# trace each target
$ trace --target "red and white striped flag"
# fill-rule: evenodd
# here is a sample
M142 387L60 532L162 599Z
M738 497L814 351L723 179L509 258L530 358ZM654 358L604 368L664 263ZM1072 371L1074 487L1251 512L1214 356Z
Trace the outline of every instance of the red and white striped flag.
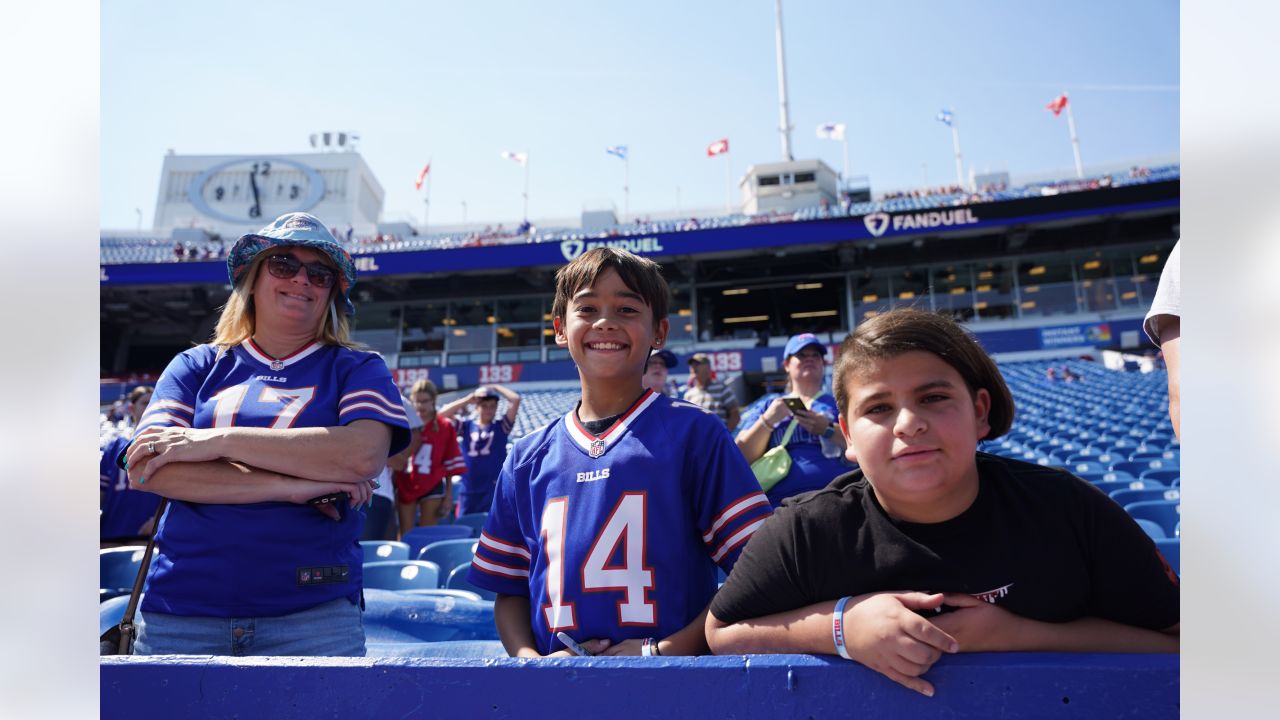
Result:
M1046 109L1052 111L1055 117L1059 116L1068 103L1067 95L1064 93L1046 105Z
M415 190L421 190L423 184L430 170L430 160L421 171L415 182Z
M707 157L711 157L729 152L729 142L727 138L723 138L712 143L707 148Z

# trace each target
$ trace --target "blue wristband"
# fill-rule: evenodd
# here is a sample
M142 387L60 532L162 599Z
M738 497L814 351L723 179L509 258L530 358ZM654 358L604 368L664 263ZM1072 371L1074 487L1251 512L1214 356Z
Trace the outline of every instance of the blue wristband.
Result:
M846 649L843 615L847 603L851 600L851 596L845 596L838 600L834 609L832 619L832 634L836 650L841 657L847 660L853 660Z

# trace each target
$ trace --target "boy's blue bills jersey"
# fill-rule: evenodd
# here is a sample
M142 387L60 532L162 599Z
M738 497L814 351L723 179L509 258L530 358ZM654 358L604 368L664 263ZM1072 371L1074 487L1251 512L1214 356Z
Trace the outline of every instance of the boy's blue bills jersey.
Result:
M716 416L697 406L648 391L611 429L596 437L581 427L574 411L517 442L500 475L494 503L484 527L469 574L470 582L498 593L530 597L531 624L540 654L563 648L553 633L563 630L576 639L664 637L682 629L706 607L717 588L717 563L727 574L752 533L764 522L772 510L740 451Z
M277 616L296 612L341 597L359 601L363 555L357 542L365 513L340 503L341 521L337 523L305 504L277 502L232 505L172 501L159 527L156 554L150 570L142 610L179 615L223 617ZM385 362L378 354L314 343L286 358L273 360L247 341L219 355L211 344L183 351L166 367L137 431L153 426L301 428L342 426L358 419L373 419L389 425L392 431L390 455L407 447L409 439L406 414Z

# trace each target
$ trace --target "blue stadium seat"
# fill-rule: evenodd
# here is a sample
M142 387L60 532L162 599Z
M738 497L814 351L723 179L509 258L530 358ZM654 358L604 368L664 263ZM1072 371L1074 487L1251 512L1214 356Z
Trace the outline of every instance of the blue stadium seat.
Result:
M100 601L109 599L122 594L127 595L132 592L145 550L145 546L123 546L100 550Z
M487 511L482 513L472 513L461 515L454 520L455 525L471 527L473 529L472 538L478 537L488 515Z
M1082 473L1103 473L1107 472L1108 468L1100 462L1090 461L1069 461L1066 468L1074 474L1080 475Z
M487 600L492 600L497 596L494 592L474 585L467 580L467 573L469 569L470 565L463 565L456 568L450 573L444 587L451 589L460 589L469 590L477 593L483 598Z
M1126 472L1136 477L1141 477L1142 473L1152 469L1178 469L1178 462L1161 459L1148 459L1150 460L1126 461L1112 463L1111 470L1117 472Z
M469 564L474 555L477 542L471 538L437 541L423 548L417 559L435 563L440 569L441 577L446 579L453 569L461 565Z
M1094 481L1093 484L1105 493L1109 495L1119 490L1163 489L1165 487L1156 481L1131 479L1130 480L1108 481Z
M424 547L439 540L460 539L471 537L471 527L456 525L435 525L433 526L416 527L402 534L401 541L409 545L409 557L416 557Z
M460 589L436 588L429 588L425 589L413 589L396 591L402 594L416 595L432 597L451 597L468 599L478 601L483 600L478 593L472 591Z
M1151 469L1141 473L1140 478L1154 480L1168 485L1180 478L1180 469Z
M1177 538L1167 538L1163 539L1155 539L1154 541L1157 547L1171 568L1180 576L1180 540Z
M100 619L100 635L108 630L113 626L118 625L122 619L129 601L129 594L112 597L101 602L99 607Z
M1153 539L1165 539L1167 535L1161 526L1157 523L1151 520L1140 518L1135 518L1135 522Z
M406 543L395 541L372 540L370 541L359 541L363 551L363 563L392 560L409 560L409 547Z
M493 620L493 602L449 595L397 592L374 588L365 588L365 610L363 618L367 643L421 643L469 640L497 640L497 635Z
M414 560L398 560L367 563L363 565L363 587L389 590L432 589L439 587L440 568L433 563Z
M1157 500L1171 500L1176 501L1180 499L1180 491L1172 488L1168 489L1160 488L1137 489L1125 488L1113 490L1109 493L1111 498L1122 506L1138 502Z
M1135 518L1142 518L1151 520L1159 524L1167 536L1175 536L1175 528L1180 520L1180 501L1158 500L1160 501L1142 501L1124 506L1125 511Z

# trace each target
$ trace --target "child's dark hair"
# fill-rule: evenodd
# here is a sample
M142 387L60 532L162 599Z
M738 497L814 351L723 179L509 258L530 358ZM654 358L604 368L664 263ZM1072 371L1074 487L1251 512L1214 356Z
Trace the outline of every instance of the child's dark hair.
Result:
M655 325L668 316L669 289L658 263L636 255L624 249L608 247L597 247L586 252L558 270L555 277L555 294L552 311L553 316L564 320L571 297L584 288L589 287L608 269L613 269L628 288L638 294L652 311Z
M428 379L418 379L411 387L410 394L411 397L416 394L423 393L429 395L434 401L438 396L438 390L434 383Z
M862 322L840 345L833 370L833 388L840 414L847 417L849 401L847 387L850 375L859 372L872 363L915 351L927 352L937 356L957 371L966 384L971 395L976 395L977 389L986 389L991 397L991 406L988 416L989 431L983 439L993 439L1009 431L1015 411L1012 395L994 362L971 335L952 319L930 312L905 308L899 308Z

